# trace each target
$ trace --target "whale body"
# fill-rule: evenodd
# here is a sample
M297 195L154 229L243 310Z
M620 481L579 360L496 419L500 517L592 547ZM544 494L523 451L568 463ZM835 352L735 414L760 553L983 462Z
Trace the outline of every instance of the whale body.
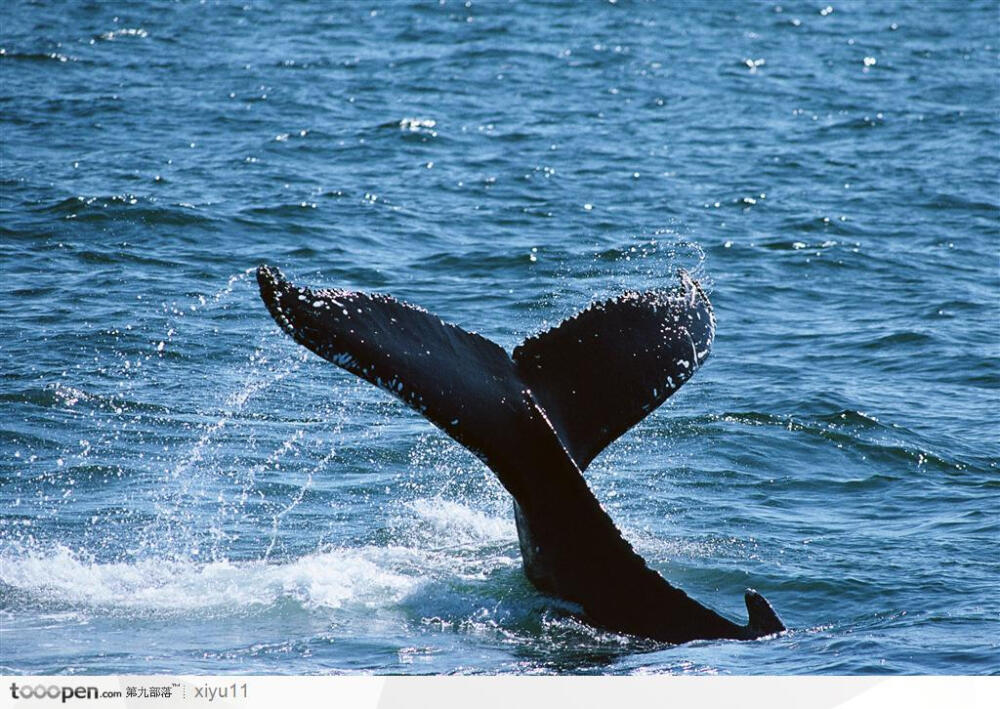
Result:
M482 459L512 496L525 575L540 591L579 605L589 623L611 630L677 644L696 639L752 639L784 631L784 626L764 597L749 588L744 595L750 620L741 626L699 603L651 569L624 538L586 484L582 473L597 454L671 396L708 357L716 327L712 304L697 283L681 271L679 286L667 292L632 292L594 304L554 328L526 339L510 355L497 344L390 296L337 289L312 289L289 283L276 268L263 265L256 271L261 296L276 323L299 343L333 363L393 394Z

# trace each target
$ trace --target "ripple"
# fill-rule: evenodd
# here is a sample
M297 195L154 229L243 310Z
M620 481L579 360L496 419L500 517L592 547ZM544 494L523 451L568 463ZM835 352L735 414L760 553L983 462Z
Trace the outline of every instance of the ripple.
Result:
M799 433L834 444L838 448L845 447L856 452L875 457L881 460L906 462L943 471L961 471L969 467L969 462L958 458L948 459L915 445L909 445L901 441L910 438L916 438L916 434L900 426L893 424L888 425L860 411L843 411L815 417L781 416L758 412L730 412L707 418L707 420L751 426L763 426L782 429L794 433ZM877 473L866 478L865 484L879 485L898 478Z
M161 224L174 226L207 225L214 223L215 219L193 205L185 203L171 204L160 203L156 198L127 193L105 196L79 196L66 198L54 203L36 205L32 210L38 213L60 216L64 219L73 219L83 221L107 222L127 219L144 222L153 225Z

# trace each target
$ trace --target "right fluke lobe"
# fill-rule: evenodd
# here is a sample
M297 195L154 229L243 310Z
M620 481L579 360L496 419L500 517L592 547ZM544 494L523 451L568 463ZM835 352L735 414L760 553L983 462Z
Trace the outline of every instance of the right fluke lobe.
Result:
M709 355L715 332L715 318L710 302L698 285L682 271L680 287L667 291L629 292L611 300L595 303L552 329L528 338L512 352L520 376L532 390L582 470L599 452L654 410L685 383Z
M756 638L783 632L786 628L768 601L754 589L747 589L745 593L745 601L749 615L748 630L750 638Z

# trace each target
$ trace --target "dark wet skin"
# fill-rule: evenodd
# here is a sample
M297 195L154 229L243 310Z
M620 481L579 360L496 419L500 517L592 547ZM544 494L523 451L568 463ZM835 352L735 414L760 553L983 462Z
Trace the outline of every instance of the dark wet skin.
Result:
M581 472L600 451L647 415L682 385L708 356L716 323L707 295L682 272L680 287L668 293L632 293L592 306L553 329L526 340L510 354L491 341L444 322L428 312L386 296L339 290L314 290L289 284L277 269L261 265L257 274L261 297L278 324L298 342L328 360L394 394L477 455L491 469L514 498L519 541L527 577L541 591L580 605L590 623L616 631L673 643L702 639L752 639L784 631L784 626L762 595L747 589L745 597L750 622L740 626L699 603L652 570L623 537L586 484Z

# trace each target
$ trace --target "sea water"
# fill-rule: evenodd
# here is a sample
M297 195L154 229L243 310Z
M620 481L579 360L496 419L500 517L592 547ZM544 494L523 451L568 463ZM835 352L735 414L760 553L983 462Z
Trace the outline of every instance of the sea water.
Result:
M996 2L365 2L39 3L11 0L0 18L0 375L0 670L9 673L993 673L1000 667L1000 183L1000 11ZM597 497L650 565L702 603L744 623L743 589L754 586L772 602L790 630L779 637L670 646L596 629L530 586L522 572L509 495L477 459L395 399L309 353L279 331L258 298L252 271L265 261L303 283L392 293L510 348L601 297L672 285L679 266L699 277L715 304L719 332L709 361L680 392L597 458L585 475Z

